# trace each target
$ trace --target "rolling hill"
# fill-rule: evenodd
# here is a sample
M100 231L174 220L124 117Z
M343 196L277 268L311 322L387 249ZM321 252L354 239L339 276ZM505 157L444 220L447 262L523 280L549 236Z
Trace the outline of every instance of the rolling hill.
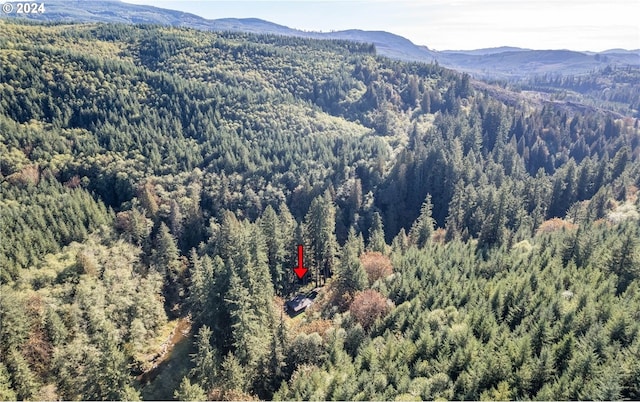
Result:
M351 40L319 40L283 35L207 31L169 26L187 20L200 24L214 24L189 15L106 2L85 18L119 19L118 23L41 23L0 19L0 400L639 400L640 380L640 128L638 119L551 102L537 102L497 85L476 86L469 76L435 64L405 62L376 56L374 46L352 41L372 33L350 32ZM638 72L613 68L607 74L530 82L531 89L550 86L595 93L601 101L638 106ZM320 287L313 305L293 319L284 314L284 302ZM307 276L300 280L293 272L297 244L305 244ZM580 59L580 53L538 54L550 64L559 58ZM232 24L287 30L262 21L230 20ZM163 25L131 24L164 19ZM390 40L389 34L378 32L376 41Z
M546 73L565 74L581 74L610 65L615 66L640 66L640 54L636 51L613 49L601 53L581 52L562 50L534 50L509 47L502 47L487 49L452 51L434 51L425 46L420 46L401 36L382 31L366 31L354 29L330 32L310 32L298 30L256 18L228 18L209 20L189 13L150 6L138 5L112 0L86 1L87 2L54 0L46 3L47 13L27 16L34 19L58 22L68 22L143 23L168 25L215 31L232 31L261 34L271 34L318 39L337 39L369 43L373 43L376 47L378 54L398 60L428 62L437 61L440 65L469 73L478 78L500 79L519 78Z

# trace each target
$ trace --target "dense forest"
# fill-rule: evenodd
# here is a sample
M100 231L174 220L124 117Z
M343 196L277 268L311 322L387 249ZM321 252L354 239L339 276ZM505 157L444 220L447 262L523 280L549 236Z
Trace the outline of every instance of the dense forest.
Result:
M585 104L590 107L605 108L614 112L619 111L619 115L640 118L640 93L636 85L640 80L640 68L629 66L625 68L608 66L600 70L594 71L590 74L576 75L549 74L531 77L525 80L512 82L512 89L521 90L532 90L547 94L553 99L559 99L570 102Z
M611 69L579 77L541 77L513 86L492 86L435 64L407 63L379 57L373 45L264 35L207 32L150 25L44 24L0 20L0 400L276 399L280 400L581 399L640 399L640 142L638 69ZM316 300L304 313L291 317L285 311L285 301L315 289ZM557 97L551 103L531 94L551 87L579 92L581 105ZM299 281L293 273L297 244L304 244L308 275Z

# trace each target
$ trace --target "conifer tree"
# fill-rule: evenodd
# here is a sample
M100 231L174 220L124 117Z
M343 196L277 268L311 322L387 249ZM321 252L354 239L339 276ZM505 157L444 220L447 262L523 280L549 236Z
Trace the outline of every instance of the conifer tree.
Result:
M225 357L221 365L221 376L220 380L221 386L225 391L236 391L245 392L247 388L248 384L247 372L243 367L238 359L232 353L228 353Z
M459 180L455 186L451 200L448 207L449 214L446 218L446 235L445 240L450 241L459 236L460 236L466 223L465 220L469 206L468 193L465 188L463 180Z
M401 228L399 232L393 240L392 243L392 250L395 252L399 252L403 253L405 251L409 248L409 238L404 228Z
M269 204L262 215L260 221L260 226L262 230L266 244L267 260L272 280L276 294L281 295L283 294L286 275L284 266L285 252L284 235L281 231L281 225L274 209Z
M372 224L369 230L368 246L367 249L375 252L386 253L386 245L383 224L380 214L376 211L373 215L373 219Z
M193 319L198 324L202 324L205 311L206 300L210 289L206 288L210 285L209 278L210 274L205 271L203 262L198 255L195 249L192 249L190 255L190 262L189 271L190 281L188 291L188 298L187 303Z
M312 258L310 262L315 271L316 286L318 286L321 273L325 279L331 275L335 266L335 258L337 250L337 241L335 235L335 219L336 211L329 192L327 189L323 196L319 196L313 199L305 219L305 237L311 252L307 254Z
M252 297L252 306L259 320L261 327L262 342L267 344L269 335L273 327L273 311L272 304L275 293L267 264L266 249L264 238L259 228L247 222L248 227L247 230L251 233L248 238L249 243L245 247L249 252L250 261L247 270L244 270L248 275L247 287Z
M48 337L53 345L56 346L60 345L66 340L68 333L67 329L61 319L57 312L52 308L48 308L47 310L45 322L45 328Z
M256 363L256 355L254 351L260 345L256 345L256 335L259 329L257 324L258 318L252 308L251 296L248 290L243 284L241 279L235 269L231 269L228 289L225 298L225 303L230 316L229 327L231 330L231 335L232 345L238 356L237 357L240 363L244 366L248 366Z
M431 195L427 194L426 198L421 207L420 214L409 232L409 237L413 245L419 248L423 248L427 243L429 241L434 230L435 222L432 215L433 206L431 202Z
M296 245L304 242L301 225L298 224L286 205L283 201L279 208L279 220L282 238L282 243L284 250L282 258L282 264L283 274L281 287L285 295L291 291L291 287L293 283L294 275L291 269L297 260L297 249Z
M207 401L207 396L204 390L197 384L192 384L188 377L184 376L178 388L174 393L174 398L179 401Z
M182 213L180 209L180 206L176 200L172 199L170 203L169 224L170 231L174 237L180 239L183 233L183 224L184 218Z
M165 283L165 302L168 308L173 311L176 303L178 302L183 290L182 285L183 266L179 258L179 251L175 239L171 234L167 226L162 222L160 226L152 254L151 263L153 268L164 277Z
M114 334L105 332L102 338L100 348L102 349L96 359L98 363L89 368L88 379L85 388L85 398L89 400L94 400L98 399L107 400L115 400L120 399L120 391L124 390L126 385L130 385L129 372L127 365L126 356L116 343Z
M259 396L262 398L271 399L273 395L285 378L285 369L286 367L284 349L285 345L284 329L284 322L281 322L277 329L273 333L269 342L269 353L260 365L255 387L258 391Z
M179 253L175 239L171 234L168 227L162 222L160 225L153 252L152 259L152 263L156 271L168 277L175 275L179 269Z
M612 250L608 265L609 271L614 273L618 276L617 287L617 294L624 292L633 280L640 278L640 250L637 232L637 229L634 229L629 225L620 237L620 241L615 244Z
M214 253L219 255L225 262L231 259L238 263L238 251L245 242L243 238L246 235L242 229L242 226L233 212L228 210L222 212L222 217L214 249Z
M10 380L9 373L5 365L0 361L0 400L7 401L15 400L17 399L15 391L11 388L11 384Z
M27 362L19 352L15 350L10 350L7 356L7 367L11 375L12 381L14 385L16 393L19 399L24 400L31 399L35 392L37 391L39 384L36 377L30 368Z
M212 333L209 327L205 325L200 328L196 337L196 353L191 357L195 367L191 371L191 375L195 380L198 385L202 386L204 390L209 390L213 387L218 375L218 367L220 363L217 351L211 344L211 339Z
M221 259L217 256L213 259L206 255L201 259L193 249L191 253L190 281L187 301L187 305L196 326L205 325L209 326L210 328L214 326L218 327L220 322L224 322L226 316L223 312L224 308L223 295L228 286L228 277L226 269Z
M489 248L502 243L504 236L504 232L506 220L505 211L505 194L503 190L500 190L499 198L497 201L493 193L492 196L490 205L498 205L493 207L493 211L482 221L480 233L478 239L478 249L486 250Z
M357 292L366 288L368 283L367 275L359 258L358 251L358 242L357 237L353 231L350 231L348 239L343 248L341 257L337 272L336 286L339 294L346 296L348 301Z

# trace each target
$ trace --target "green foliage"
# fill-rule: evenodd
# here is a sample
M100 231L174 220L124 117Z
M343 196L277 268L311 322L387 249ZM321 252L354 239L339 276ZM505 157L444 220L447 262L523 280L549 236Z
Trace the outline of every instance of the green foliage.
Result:
M430 239L434 229L435 222L432 217L432 212L433 206L431 202L431 195L428 194L420 210L420 214L409 232L409 237L413 245L419 248L423 248Z
M236 391L245 392L248 386L248 380L247 375L240 362L233 354L229 353L224 358L221 365L221 369L220 386L226 391Z
M183 293L183 279L184 267L179 258L179 251L175 239L169 231L168 227L162 222L155 240L151 255L151 268L164 278L164 288L165 302L168 311L176 311L176 305L180 300Z
M4 246L0 246L0 259L2 266L0 281L7 283L17 278L20 269L34 264L47 253L58 252L64 246L74 241L84 241L87 237L87 233L110 221L110 215L102 202L94 200L88 192L82 189L69 189L50 177L45 177L36 185L25 186L13 185L6 181L0 183L0 207L3 211L0 215L0 237L2 237Z
M17 400L16 394L14 390L13 390L11 386L9 373L7 369L4 364L0 363L0 400L8 401L9 400Z
M283 227L274 209L269 205L264 211L260 221L260 225L265 239L267 250L267 262L269 266L271 279L273 283L276 294L282 295L288 287L289 279L288 273L286 248L292 248L292 242L287 240L293 237L293 232L287 232L290 228Z
M637 227L634 228L630 225L626 225L625 229L618 240L613 246L607 266L608 271L618 276L617 289L617 293L619 294L625 291L631 282L640 278L640 243L639 239L640 233Z
M83 394L87 400L109 400L122 399L120 392L129 392L127 387L130 387L130 378L127 365L126 356L120 347L116 343L114 334L105 333L103 339L99 340L99 349L95 360L91 361L91 365L87 369L87 381L83 390Z
M32 398L39 386L38 381L36 377L30 368L28 363L21 353L15 350L10 350L7 355L6 362L8 370L15 388L15 392L18 398L23 400Z
M230 319L230 328L233 332L232 345L238 355L237 360L244 366L251 366L255 367L260 356L261 352L262 346L259 342L260 328L258 327L256 311L251 308L251 297L246 287L243 286L239 277L234 271L232 271L229 284L229 289L225 301L228 306Z
M290 371L291 372L300 366L314 364L321 365L326 358L323 348L323 344L322 339L319 334L315 332L309 335L303 334L298 335L290 344L287 351L288 358L287 361L287 366Z
M138 390L133 387L130 385L125 385L124 387L119 394L119 396L120 400L125 401L141 401L142 399Z
M354 232L350 232L349 237L342 250L340 262L336 274L335 284L337 292L344 300L351 300L355 293L364 289L368 286L368 277L363 265L359 257L359 253L358 242Z
M396 306L384 320L372 326L370 335L346 322L345 346L356 362L355 375L359 384L344 399L390 399L412 395L419 398L476 399L505 400L534 398L538 399L621 398L637 395L637 386L628 382L635 377L635 361L631 356L635 353L638 325L630 320L627 312L637 311L640 300L636 291L637 279L623 292L623 296L617 296L617 278L607 275L608 267L602 253L612 241L622 247L628 228L625 224L615 227L592 227L588 232L594 252L563 268L559 252L574 233L560 232L538 236L530 240L535 252L503 249L485 256L475 253L475 244L456 241L443 245L429 243L421 250L414 248L393 253L395 273L386 285ZM321 368L294 374L275 396L282 399L314 397L328 398L323 381L340 376L340 369L324 363ZM498 270L488 276L485 268L497 266Z
M546 93L556 98L572 102L577 102L590 105L606 106L608 109L622 113L629 113L635 111L638 118L637 110L640 110L640 96L635 89L634 85L640 78L640 69L632 66L622 67L607 66L590 74L574 75L547 74L536 76L515 85L524 90L534 90Z
M180 384L179 388L175 391L174 396L175 399L181 401L207 401L207 396L204 390L197 384L191 384L190 380L186 377L184 377Z
M194 350L178 354L182 383L163 397L199 400L213 394L224 398L378 400L407 399L638 399L640 311L638 204L638 123L629 117L636 110L637 74L633 69L596 72L581 77L541 78L538 84L590 92L605 103L593 109L567 104L534 101L431 64L404 63L377 57L372 45L251 34L203 32L159 26L37 24L0 20L0 52L0 350L0 397L12 399L139 399L143 381L175 363L162 360L167 317L191 316L197 333ZM317 287L329 281L306 314L291 320L278 310L284 297L302 291L292 273L297 243L306 245L306 262ZM393 269L383 268L370 285L360 256L365 250L389 255L388 243L397 232L390 253ZM626 118L599 109L611 105ZM315 321L329 310L331 320ZM307 329L331 326L321 334Z
M211 344L212 331L206 326L202 326L197 335L196 352L192 359L194 366L190 374L194 378L195 382L206 390L212 389L218 376L218 368L220 364L220 358L217 352Z
M330 276L335 268L335 262L338 246L335 234L335 207L332 202L330 193L326 190L322 196L318 196L313 199L305 218L304 228L306 241L309 251L307 254L311 257L308 262L312 268L311 273L312 277L315 276L316 286L318 286L321 274L324 280Z
M384 229L382 219L379 213L375 212L373 216L372 224L369 230L368 245L367 250L376 252L385 253L387 246L385 240Z
M56 394L63 399L113 399L134 398L137 393L133 387L130 365L144 366L142 353L166 320L162 299L162 283L156 275L142 276L139 258L140 250L129 244L114 242L108 246L97 241L93 235L84 245L75 243L46 261L59 273L44 287L37 276L30 276L32 270L24 270L20 283L20 292L4 284L2 292L2 312L9 315L2 317L2 337L3 358L18 396L22 398L49 398ZM91 258L96 267L96 273L85 273L77 270L75 256L81 254ZM51 394L39 389L40 384L52 384L55 393Z

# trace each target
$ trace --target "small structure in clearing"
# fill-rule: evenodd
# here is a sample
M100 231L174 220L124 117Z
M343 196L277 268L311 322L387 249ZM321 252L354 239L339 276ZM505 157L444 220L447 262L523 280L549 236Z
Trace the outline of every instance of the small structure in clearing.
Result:
M292 299L286 302L286 306L288 314L293 317L303 312L312 304L318 293L319 289L318 287L305 295L304 294L300 294L296 296Z

